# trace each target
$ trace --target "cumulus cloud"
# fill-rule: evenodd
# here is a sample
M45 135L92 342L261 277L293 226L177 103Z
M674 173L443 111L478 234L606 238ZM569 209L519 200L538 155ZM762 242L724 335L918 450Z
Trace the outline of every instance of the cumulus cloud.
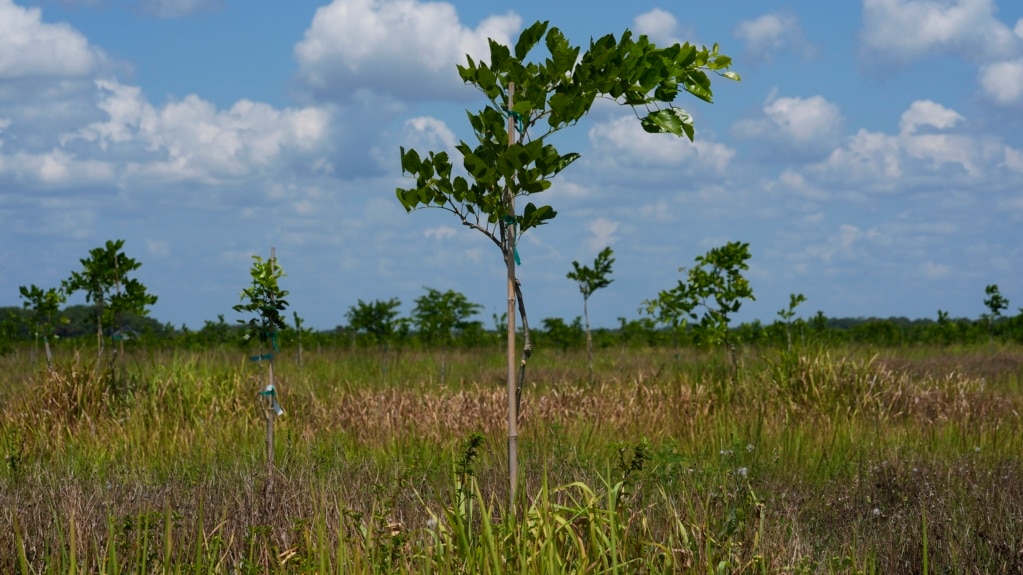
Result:
M834 144L839 136L843 118L838 106L818 95L807 98L791 97L777 97L773 91L763 108L764 117L756 119L739 121L732 128L733 134L742 138L755 139L765 139L796 147L819 149Z
M9 156L0 155L0 177L20 182L29 182L39 184L45 187L63 186L68 184L83 185L112 180L115 172L111 163L103 161L79 158L60 149L54 149L44 153L18 152Z
M950 265L940 264L930 261L925 261L919 265L918 270L926 279L943 279L949 277L953 271Z
M996 62L981 67L979 73L979 82L983 93L994 102L1003 105L1013 105L1023 103L1023 58L1019 59ZM1021 28L1018 23L1017 28Z
M158 18L180 18L203 12L212 11L218 9L222 6L222 0L144 0L142 6L149 13Z
M962 116L955 111L944 107L930 100L914 101L900 118L900 132L904 135L911 135L917 132L918 127L931 127L939 129L947 129L953 127L959 122L963 120Z
M1017 150L1011 147L1006 146L1004 151L1005 155L1005 166L1011 170L1023 174L1023 151Z
M319 98L344 99L352 95L354 87L391 95L407 101L447 97L462 99L473 96L458 76L455 65L464 63L467 53L477 60L489 58L488 37L507 44L521 25L521 18L513 13L487 18L473 30L460 24L454 5L443 2L421 2L417 0L336 0L318 9L310 26L294 49L301 79Z
M734 149L722 144L697 137L695 142L667 135L646 133L635 118L630 116L596 124L590 129L589 138L600 163L606 165L630 164L649 167L672 168L686 166L696 169L707 169L722 173L735 155Z
M618 240L616 234L620 226L619 222L613 221L604 217L600 217L589 223L588 228L591 235L586 241L587 248L595 252L612 245Z
M795 17L790 15L773 13L767 13L755 19L741 22L735 27L734 35L746 42L746 52L755 60L771 60L774 54L784 49L792 49L806 56L812 55L812 50L803 37L802 32Z
M439 147L453 151L457 143L457 139L451 129L441 120L431 117L416 117L406 120L403 140L406 147L421 149L435 149Z
M456 235L456 229L442 225L437 227L425 229L423 232L424 236L429 239L441 240L453 237Z
M677 19L670 13L659 8L655 8L645 13L641 14L634 19L634 29L636 33L647 36L656 43L674 44L679 41L674 36L678 27Z
M80 78L95 73L104 61L103 53L90 45L86 38L67 24L61 23L53 24L43 22L39 8L27 9L15 5L12 0L0 0L0 80L27 78Z
M310 152L323 143L328 132L329 114L326 110L314 107L278 110L266 104L241 99L228 110L218 110L213 104L194 95L156 107L144 99L139 88L112 81L97 81L97 87L102 95L97 106L106 112L107 118L61 137L65 145L80 140L94 143L103 151L112 146L127 153L131 173L138 175L176 180L199 180L212 182L225 178L235 178L258 173L290 151Z
M1006 25L995 18L996 7L993 0L864 0L861 39L865 48L879 58L905 62L936 53L953 53L970 59L1003 58L1012 55L1020 49L1019 38Z
M982 153L985 146L965 135L946 132L964 120L959 113L929 100L915 101L901 116L898 133L894 135L862 129L847 139L844 145L833 150L825 161L815 166L814 170L845 182L874 182L881 189L892 189L906 174L905 169L907 162L914 160L923 161L929 171L949 165L971 176L979 175L979 167L984 158Z
M866 255L867 248L863 245L877 241L881 236L880 232L873 228L865 230L853 224L842 224L823 242L805 247L802 255L829 265L841 261L862 260Z

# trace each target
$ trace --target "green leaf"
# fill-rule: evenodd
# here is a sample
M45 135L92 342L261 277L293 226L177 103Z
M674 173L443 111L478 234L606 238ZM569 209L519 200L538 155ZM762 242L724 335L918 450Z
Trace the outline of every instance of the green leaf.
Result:
M678 136L686 136L692 141L694 137L693 119L690 114L681 108L673 107L652 112L641 120L641 124L644 130L650 133L669 133Z
M524 60L528 54L540 41L547 29L549 21L537 21L521 33L519 38L515 46L515 57L519 60Z
M537 207L532 203L528 203L525 207L522 215L519 219L519 224L522 231L541 225L554 218L558 213L549 206L543 206Z
M418 154L414 149L407 152L404 147L400 147L402 172L405 173L417 174L419 172L421 164L421 160Z
M546 43L547 47L551 54L551 61L554 67L553 74L560 76L568 73L574 67L578 57L579 51L578 47L572 47L562 32L558 28L554 28L547 34Z

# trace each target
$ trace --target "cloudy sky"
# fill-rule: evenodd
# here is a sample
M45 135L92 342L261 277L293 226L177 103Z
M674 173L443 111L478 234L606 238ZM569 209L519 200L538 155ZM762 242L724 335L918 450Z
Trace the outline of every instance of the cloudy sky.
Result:
M559 149L583 154L541 198L560 212L555 222L522 237L520 274L532 320L581 315L581 295L566 275L574 259L589 264L604 245L615 250L614 283L590 299L594 325L616 326L618 317L636 318L640 302L673 285L697 255L731 240L750 242L753 256L749 275L758 300L745 306L739 319L771 321L793 293L806 294L801 315L935 317L938 309L969 318L981 314L986 284L999 284L1014 313L1023 301L1023 4L1015 0L871 0L834 2L738 0L710 3L605 2L359 0L260 2L232 0L0 0L0 305L19 305L19 285L57 286L93 248L110 239L126 239L126 253L144 263L137 276L160 298L152 313L159 321L195 327L223 312L232 321L240 290L249 283L250 256L276 249L294 309L313 327L333 328L357 300L401 298L406 313L425 287L458 290L485 307L485 323L505 305L502 262L495 246L439 210L406 213L394 196L395 187L412 185L400 172L398 146L440 150L471 137L463 111L482 106L478 93L458 80L455 67L465 56L487 57L487 37L509 44L534 20L549 20L577 44L628 28L661 44L683 41L720 45L744 80L716 82L713 106L688 97L679 102L696 116L696 143L643 133L627 109L604 104L558 141Z

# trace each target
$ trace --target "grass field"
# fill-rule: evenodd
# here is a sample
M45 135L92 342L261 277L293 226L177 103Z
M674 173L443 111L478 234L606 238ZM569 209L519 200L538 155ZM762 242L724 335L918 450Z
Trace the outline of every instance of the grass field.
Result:
M498 350L441 353L306 349L300 366L291 352L278 357L275 368L284 415L276 422L275 467L266 464L265 419L258 397L266 371L235 348L196 352L134 352L118 377L95 367L94 352L61 349L52 374L26 350L0 358L0 573L108 573L1023 573L1023 348L970 348L741 350L738 371L717 352L600 349L591 383L584 352L538 352L531 363L520 426L520 497L513 514L508 504L504 361Z

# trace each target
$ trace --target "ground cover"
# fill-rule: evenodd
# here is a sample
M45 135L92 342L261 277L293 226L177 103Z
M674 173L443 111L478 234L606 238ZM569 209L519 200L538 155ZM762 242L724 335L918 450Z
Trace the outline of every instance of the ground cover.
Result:
M305 350L301 364L287 352L275 360L284 417L277 419L276 467L267 470L260 392L263 369L231 346L203 351L136 353L119 372L96 368L94 353L59 348L52 373L25 349L0 358L0 452L0 573L438 573L686 572L715 573L1023 573L1023 385L1023 348L969 347L740 349L738 371L724 353L661 349L603 349L596 353L592 383L585 350L536 354L523 403L520 428L520 503L514 516L507 507L503 357L498 349L438 353L350 348Z

